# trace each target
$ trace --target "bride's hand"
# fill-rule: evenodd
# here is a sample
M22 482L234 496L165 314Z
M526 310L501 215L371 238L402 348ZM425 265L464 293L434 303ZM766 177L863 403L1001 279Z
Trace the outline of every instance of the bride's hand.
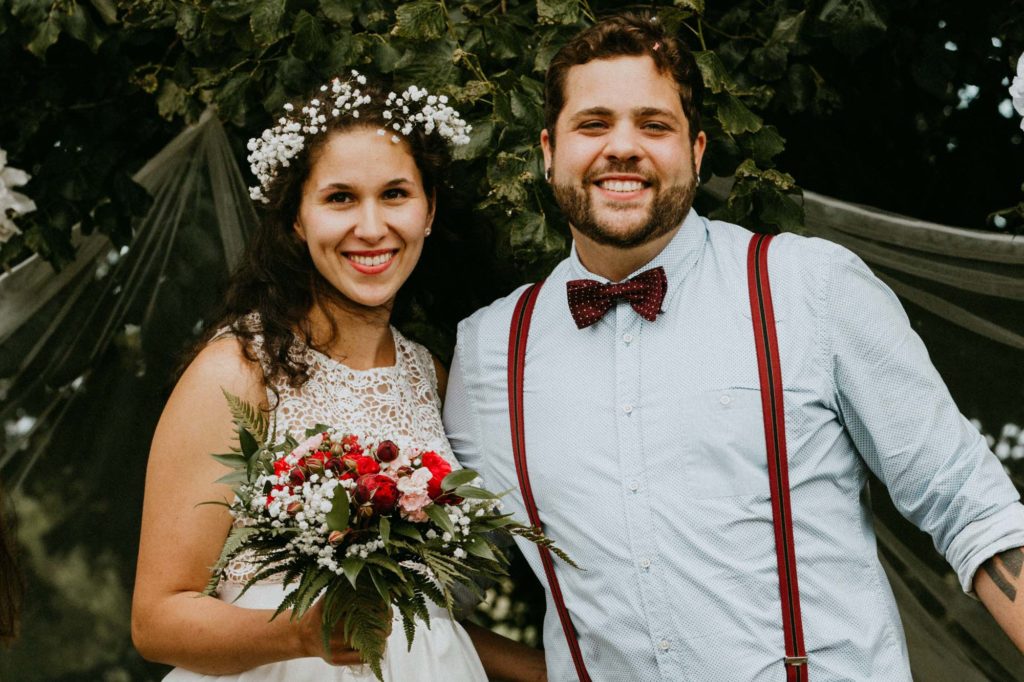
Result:
M298 622L305 656L318 657L333 665L358 665L363 662L358 651L350 646L343 634L343 626L341 622L337 623L332 632L329 641L329 648L325 650L322 632L323 608L323 602L321 598L315 605L306 612ZM390 635L392 624L390 618L387 622L387 631L385 636ZM391 609L382 604L382 608Z
M334 628L329 639L329 647L325 651L322 631L323 603L321 599L301 617L298 623L300 630L301 641L306 656L319 657L333 665L357 665L362 662L359 652L350 646L342 634L343 625L340 621Z

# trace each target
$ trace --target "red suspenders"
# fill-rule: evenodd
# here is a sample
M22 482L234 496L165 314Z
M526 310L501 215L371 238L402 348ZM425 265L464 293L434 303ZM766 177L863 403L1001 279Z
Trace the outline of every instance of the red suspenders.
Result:
M784 415L783 388L775 322L767 266L768 247L772 239L771 235L756 235L751 240L748 252L748 282L755 343L758 361L773 515L785 648L784 662L788 682L806 682L808 678L799 598L791 512Z
M751 240L748 255L748 279L763 408L774 525L785 644L784 664L787 682L808 682L807 659L803 639L791 518L781 372L767 267L767 252L772 236L756 235ZM508 367L508 392L513 451L522 497L532 524L542 528L530 484L526 458L523 407L523 388L526 347L531 315L543 281L530 286L522 293L513 313L509 338ZM550 553L545 547L538 546L548 583L580 682L590 682L574 627L564 601Z
M508 384L509 406L513 451L522 497L532 525L543 529L534 500L528 474L525 446L523 407L523 386L526 346L530 320L537 296L543 283L539 282L527 288L518 302L513 314L510 334L508 364ZM538 546L544 570L573 661L580 682L590 682L574 627L564 601L550 552L546 547Z

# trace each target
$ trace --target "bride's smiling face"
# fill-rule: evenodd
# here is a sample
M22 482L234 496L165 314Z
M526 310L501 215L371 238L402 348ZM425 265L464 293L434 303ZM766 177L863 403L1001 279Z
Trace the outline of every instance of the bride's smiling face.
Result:
M334 288L352 302L369 307L389 305L414 268L421 254L426 231L433 221L433 200L425 191L421 175L405 141L392 142L390 136L379 135L375 127L353 129L335 133L321 146L303 186L294 230L307 246L315 267Z

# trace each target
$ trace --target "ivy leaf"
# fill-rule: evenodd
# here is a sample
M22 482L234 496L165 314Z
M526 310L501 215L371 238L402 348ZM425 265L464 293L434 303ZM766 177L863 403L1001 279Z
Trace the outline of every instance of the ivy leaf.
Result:
M694 52L694 56L701 73L706 89L713 93L720 93L729 89L732 81L728 71L717 54L710 50Z
M109 26L117 23L117 10L116 6L112 0L90 0L92 5L100 15L104 23Z
M187 92L178 85L175 81L169 80L165 80L160 88L156 98L157 109L160 116L167 120L172 120L176 117L185 113L187 102Z
M749 109L736 97L726 92L718 101L717 117L721 124L724 131L733 135L757 131L763 126L762 119Z
M376 43L374 50L373 61L382 73L390 73L394 71L402 55L391 43L391 41L382 41Z
M350 25L354 17L353 6L355 3L350 0L319 0L320 11L324 14L324 16L342 27L346 27Z
M769 42L765 46L754 49L751 53L750 72L762 80L771 81L777 80L785 74L788 58L789 50L784 44L777 42Z
M792 45L797 42L806 14L805 10L792 15L780 18L773 30L770 40L774 42L779 42Z
M446 29L446 17L444 9L440 2L433 0L418 0L414 2L402 4L395 10L396 24L392 31L392 35L423 41L439 39Z
M771 165L771 160L785 149L785 140L778 132L774 126L766 125L750 135L741 137L740 143L743 148L758 166L766 167Z
M244 125L246 108L245 103L245 93L250 81L249 77L245 74L234 74L217 93L215 100L221 118L232 122L240 127Z
M579 21L580 17L580 4L579 0L537 0L536 8L537 6L538 23L545 24L573 24Z
M86 45L92 52L96 52L102 41L93 22L88 16L80 4L73 2L68 6L66 11L61 18L61 26L67 34Z
M330 47L320 21L307 11L303 10L298 13L293 25L294 37L292 45L292 52L295 57L307 61L313 61L322 54Z
M841 51L851 56L858 55L875 43L887 29L887 25L879 14L871 0L829 0L818 14L819 21L826 25L833 44Z
M280 29L281 21L284 15L286 7L286 0L263 0L250 16L249 20L250 28L256 43L262 47L269 46L281 38L283 33Z
M60 27L56 18L51 14L37 29L27 48L32 54L41 59L45 57L46 50L58 40L60 33Z
M494 130L494 124L490 121L485 121L481 123L473 123L473 128L470 134L470 140L469 144L460 146L453 149L452 154L453 159L458 160L469 160L477 158L484 155L491 147L492 138Z
M792 195L785 193L770 185L763 184L758 193L761 206L759 216L761 220L775 226L782 231L798 231L803 227L804 219L804 212L803 207Z
M705 0L674 0L673 5L680 8L690 10L697 14L702 15L705 13Z

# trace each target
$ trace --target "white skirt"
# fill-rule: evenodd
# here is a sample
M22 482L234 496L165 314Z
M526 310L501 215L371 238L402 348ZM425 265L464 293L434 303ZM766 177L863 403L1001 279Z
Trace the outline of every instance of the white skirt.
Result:
M486 682L487 677L469 637L460 624L451 619L447 611L428 602L430 626L418 621L412 647L409 651L400 616L396 618L382 663L384 682L436 682L441 679L456 682ZM217 676L199 674L177 667L164 678L165 682L196 682L201 681L234 682L377 682L368 665L334 666L319 658L300 658L260 666L238 674ZM237 601L232 602L241 590L241 585L227 584L222 586L219 598L242 608L259 609L276 609L286 595L281 584L261 583L253 586Z

